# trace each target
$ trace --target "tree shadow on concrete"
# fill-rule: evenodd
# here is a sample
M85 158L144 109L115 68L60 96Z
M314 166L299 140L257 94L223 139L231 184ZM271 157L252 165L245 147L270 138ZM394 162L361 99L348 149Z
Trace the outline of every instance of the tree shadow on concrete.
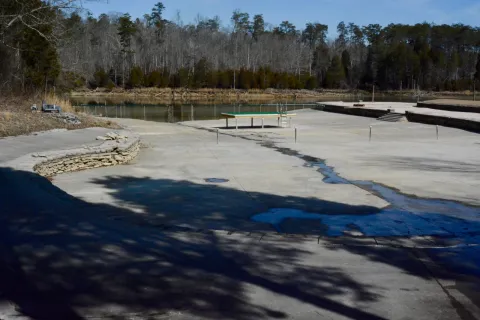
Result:
M135 209L141 214L133 215L128 211L127 216L119 217L120 212L111 212L119 218L140 219L154 225L159 226L163 224L170 225L184 226L196 229L205 229L251 231L276 231L271 226L250 221L250 217L273 208L288 208L318 213L335 214L365 215L379 213L381 209L365 205L351 205L323 200L312 197L281 196L257 192L248 192L215 184L198 184L187 181L179 180L142 178L125 176L110 176L95 179L91 182L105 188L118 206Z
M373 314L339 302L335 299L349 293L358 304L378 301L376 286L360 283L336 267L319 268L314 262L305 263L314 252L297 245L306 240L298 239L294 242L258 242L243 236L220 236L216 233L163 231L146 220L128 220L139 214L127 209L106 205L89 204L68 195L52 185L45 179L30 173L0 167L0 202L2 206L0 214L0 300L14 302L19 313L35 319L83 319L85 315L115 315L115 319L126 319L137 313L147 319L175 314L212 319L259 319L286 318L288 314L273 302L261 300L262 294L269 292L298 301L314 309L321 309L352 319L383 319ZM200 185L187 186L185 182L181 182L173 191L195 186L201 196L195 202L200 205L210 201L220 205L245 194L238 190ZM142 197L134 198L124 189L134 187L136 181L107 178L101 181L112 188L116 197L124 201L144 206L144 216L154 215L158 209L158 204L143 203ZM163 180L150 180L150 188L169 189L178 182ZM207 196L213 189L222 199ZM323 203L340 210L341 204ZM293 204L301 201L292 197L286 200ZM344 206L344 210L357 211L354 206ZM203 209L196 218L200 227Z

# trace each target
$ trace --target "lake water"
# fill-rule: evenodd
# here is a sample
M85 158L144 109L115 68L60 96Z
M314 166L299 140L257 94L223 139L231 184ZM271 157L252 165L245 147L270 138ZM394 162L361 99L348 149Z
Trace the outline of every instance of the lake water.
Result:
M279 106L283 105L288 111L292 111L307 108L313 107L316 102L327 101L341 101L352 102L361 99L365 101L371 101L371 97L364 96L356 97L350 95L348 96L340 96L336 99L331 97L323 99L302 100L301 102L292 100L286 101L281 104L274 102L252 103L236 103L221 101L182 103L177 102L168 104L157 104L153 103L147 104L140 103L133 101L126 101L114 103L106 99L98 98L93 99L83 98L78 98L72 99L72 103L75 107L77 111L98 116L103 116L115 118L124 118L141 119L151 121L165 122L174 123L183 121L206 120L220 119L222 113L233 112L277 112ZM413 102L417 100L412 97L386 96L376 97L375 101L390 101Z

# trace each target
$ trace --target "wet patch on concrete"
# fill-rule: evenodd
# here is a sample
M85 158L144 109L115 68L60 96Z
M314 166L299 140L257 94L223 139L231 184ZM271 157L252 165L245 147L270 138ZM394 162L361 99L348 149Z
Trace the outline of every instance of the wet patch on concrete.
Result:
M210 183L219 184L221 183L225 183L229 182L229 179L221 178L207 178L206 177L205 182Z
M338 236L347 234L353 230L360 235L371 236L422 236L457 237L471 237L480 234L480 208L453 201L421 198L415 196L403 194L397 190L371 181L357 181L345 179L335 172L334 168L326 165L325 160L301 154L293 149L279 147L271 142L264 142L260 144L283 154L300 158L305 161L305 166L315 168L324 176L323 182L331 184L349 184L363 189L390 203L390 206L379 212L360 216L356 215L321 214L285 208L272 209L268 212L255 215L252 220L258 222L269 223L279 232L285 232L283 227L290 219L313 220L319 220L326 228L326 234L330 236ZM305 220L306 224L311 223Z

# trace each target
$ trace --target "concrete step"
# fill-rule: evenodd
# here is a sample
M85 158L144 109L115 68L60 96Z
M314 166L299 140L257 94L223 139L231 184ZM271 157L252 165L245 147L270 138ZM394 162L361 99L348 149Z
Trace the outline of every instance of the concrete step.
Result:
M382 117L377 118L377 120L391 122L398 122L405 121L407 120L405 114L401 113L390 112L385 115L381 116Z

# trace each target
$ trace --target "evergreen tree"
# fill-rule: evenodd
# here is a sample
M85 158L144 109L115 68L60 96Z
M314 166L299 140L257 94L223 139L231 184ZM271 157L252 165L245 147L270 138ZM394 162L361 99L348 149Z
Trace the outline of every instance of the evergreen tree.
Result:
M29 84L37 88L47 88L48 84L53 84L60 73L61 67L55 44L49 40L53 32L53 25L49 24L39 25L35 31L32 28L22 27L18 35L20 36L20 53L23 63L25 76ZM52 19L55 15L54 10L46 10L45 14ZM33 1L38 7L41 5L38 1Z
M351 85L352 81L351 76L351 61L350 54L347 49L342 52L341 62L344 69L345 76L347 80L349 85Z
M252 34L253 38L257 41L258 41L258 37L264 33L265 31L265 24L264 20L263 15L259 14L257 15L255 15L253 19Z
M142 69L138 66L134 66L130 71L129 84L130 87L135 88L140 87L144 85L144 77Z
M477 57L476 67L475 78L476 80L480 80L480 54L478 54Z
M328 88L339 88L344 83L345 79L345 72L343 67L341 61L340 57L336 56L335 55L332 59L331 64L327 72L326 77L326 84Z
M126 65L127 59L133 52L131 49L131 41L133 34L137 31L135 24L131 21L131 17L129 14L125 14L119 18L118 30L118 34L120 37L120 42L122 47L121 51L123 58L123 65L122 70L123 68L122 77L123 87L125 87L125 81Z

